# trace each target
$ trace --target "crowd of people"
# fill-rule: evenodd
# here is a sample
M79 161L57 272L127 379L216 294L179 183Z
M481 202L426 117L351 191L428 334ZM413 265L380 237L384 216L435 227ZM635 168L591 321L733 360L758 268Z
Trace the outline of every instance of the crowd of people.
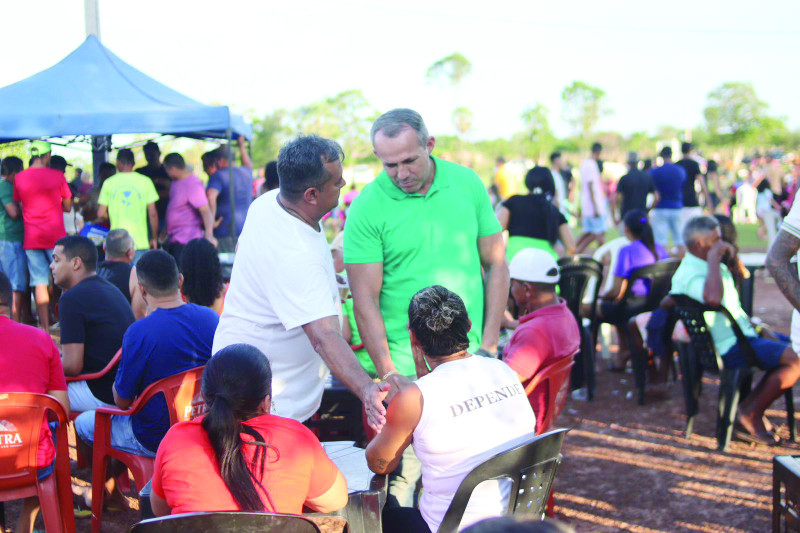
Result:
M708 162L705 176L690 144L683 144L683 158L673 165L671 148L661 149L661 163L645 172L636 153L627 155L628 170L609 197L599 143L595 143L579 167L580 196L578 200L561 153L552 153L550 167L534 166L524 175L528 195L513 194L501 160L496 182L489 192L474 170L434 156L435 141L417 111L395 108L376 119L369 134L382 171L369 185L342 198L344 153L336 141L303 134L282 147L276 161L266 165L264 183L255 187L245 141L239 138L240 167L224 146L202 155L205 185L177 152L162 158L156 143L143 145L147 165L136 170L133 151L120 148L114 165L102 166L97 189L68 183L48 143L33 140L29 168L11 156L2 162L0 230L0 336L13 340L0 349L0 390L46 393L55 396L75 418L79 452L89 459L95 436L95 409L112 405L126 410L153 382L202 366L203 416L170 427L167 404L157 396L133 415L111 417L111 446L155 461L150 505L156 515L213 510L244 510L301 514L303 508L329 513L347 504L347 482L306 424L318 410L330 373L359 398L374 436L365 450L370 470L390 476L383 531L437 531L461 481L474 466L540 433L548 399L542 390L528 396L526 389L543 369L581 352L582 327L559 294L559 258L604 247L610 225L618 226L623 242L610 253L614 267L595 311L603 322L615 323L647 295L651 287L641 279L631 285L632 300L620 303L635 270L673 256L681 259L671 290L713 306L725 305L744 330L767 373L738 411L737 429L742 438L769 445L777 440L762 417L768 405L800 377L800 360L785 336L759 337L741 306L735 279L742 271L733 238L710 213L724 200ZM800 250L800 211L792 210L776 237L769 264L787 298L800 310L800 282L790 273L789 259ZM496 480L476 490L463 516L462 527L502 514L510 485ZM709 318L714 341L727 366L745 364L728 324ZM54 453L49 430L42 430L39 465L44 476ZM17 531L32 531L37 508L36 498L26 501ZM219 254L236 252L228 284L223 278ZM64 215L78 209L86 223L68 233ZM120 362L98 380L64 380L103 370L117 356ZM322 222L332 217L343 230L330 243ZM570 221L580 207L583 233L574 240ZM104 488L118 496L116 467L109 470ZM20 324L31 319L30 301L34 301L41 329ZM57 315L60 347L47 333Z

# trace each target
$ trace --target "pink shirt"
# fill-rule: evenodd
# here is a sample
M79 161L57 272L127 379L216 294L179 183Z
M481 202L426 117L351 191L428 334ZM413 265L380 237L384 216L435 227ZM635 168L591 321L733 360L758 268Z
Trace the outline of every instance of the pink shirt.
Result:
M598 164L594 159L589 158L583 161L579 170L582 194L581 199L581 210L584 217L596 217L605 215L605 205L606 199L602 186L601 177ZM596 202L592 203L592 194ZM597 203L597 210L595 210L595 203Z
M205 189L202 182L195 175L190 175L184 179L172 181L170 189L170 198L166 213L166 223L169 241L184 244L188 243L192 239L204 237L204 230L202 220L198 210L200 207L208 205Z
M540 369L558 359L574 355L580 347L580 334L576 320L568 308L565 301L561 299L559 304L545 307L519 318L519 324L504 350L503 359L520 377L525 388ZM537 431L544 418L543 414L547 395L541 393L530 399L537 420Z
M45 167L35 167L26 169L15 176L13 187L13 200L21 203L24 225L24 249L53 249L57 240L66 235L63 218L62 199L71 198L72 194L63 173L59 171Z

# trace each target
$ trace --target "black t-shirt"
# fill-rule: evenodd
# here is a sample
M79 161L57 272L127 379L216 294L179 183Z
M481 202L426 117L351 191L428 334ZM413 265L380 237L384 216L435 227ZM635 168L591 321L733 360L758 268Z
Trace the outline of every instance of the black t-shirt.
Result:
M620 217L623 218L627 212L636 209L646 210L646 194L655 192L655 186L652 177L647 173L637 170L633 170L621 177L617 185L617 193L622 193L622 203L620 209Z
M110 282L121 291L130 304L131 299L129 283L132 266L128 263L113 261L102 261L97 266L97 275Z
M156 208L159 218L159 224L161 227L165 223L166 211L169 200L169 193L171 181L162 164L156 169L147 166L136 169L137 172L150 178L153 182L160 199L156 201Z
M688 158L684 158L677 162L676 164L682 167L686 173L686 180L683 184L682 193L684 207L698 207L699 205L695 189L695 179L701 172L699 164L695 160Z
M62 344L84 344L84 353L82 373L91 373L101 371L121 347L124 334L128 327L135 320L130 304L115 286L98 276L90 276L63 293L59 301L59 312ZM99 379L87 381L88 386L95 398L110 404L114 404L112 389L115 380L117 368L113 368L106 376Z
M516 195L507 199L503 204L510 212L508 227L509 236L522 236L539 239L546 240L553 244L558 234L558 228L567 221L563 214L551 203L531 195ZM548 236L548 227L554 228L553 234Z

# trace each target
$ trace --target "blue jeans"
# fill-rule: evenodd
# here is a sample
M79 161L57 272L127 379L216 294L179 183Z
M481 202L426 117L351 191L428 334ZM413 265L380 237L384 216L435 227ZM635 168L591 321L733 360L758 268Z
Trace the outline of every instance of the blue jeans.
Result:
M136 438L132 428L132 418L128 416L111 415L111 427L110 438L112 447L121 451L144 457L155 457L156 454L140 444ZM91 443L94 441L95 418L95 411L87 411L79 415L75 420L75 429L77 434L84 442Z
M409 445L403 452L400 463L394 471L390 474L388 484L388 494L386 507L415 507L417 491L417 484L421 477L421 463L413 451L413 447Z
M53 260L53 249L26 249L25 252L28 263L28 271L30 276L29 283L31 287L43 285L47 287L50 283L50 276L51 272L49 267Z
M600 234L604 234L608 229L606 220L604 216L600 215L601 216L587 217L583 217L583 229L585 233Z
M666 248L671 234L674 246L684 246L682 234L682 211L680 208L676 209L664 208L656 208L651 211L651 221L653 229L655 241Z
M16 292L26 291L28 278L27 258L21 242L4 241L0 239L0 271L4 272L11 282L12 290Z

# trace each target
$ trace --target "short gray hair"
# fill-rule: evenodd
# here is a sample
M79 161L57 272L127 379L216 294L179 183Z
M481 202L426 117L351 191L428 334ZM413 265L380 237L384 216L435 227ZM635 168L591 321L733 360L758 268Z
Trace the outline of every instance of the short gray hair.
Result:
M396 108L383 114L376 120L372 126L370 135L373 146L376 134L380 132L390 138L394 138L401 132L409 127L416 132L419 144L424 147L427 143L430 136L424 121L419 113L413 110L406 108Z
M134 247L134 242L128 231L124 229L114 229L109 232L106 238L105 247L106 256L110 258L120 258L125 256L130 249Z
M700 216L690 219L686 224L682 232L683 239L687 247L692 246L695 242L695 236L698 234L707 234L719 228L719 223L714 217L708 216Z

